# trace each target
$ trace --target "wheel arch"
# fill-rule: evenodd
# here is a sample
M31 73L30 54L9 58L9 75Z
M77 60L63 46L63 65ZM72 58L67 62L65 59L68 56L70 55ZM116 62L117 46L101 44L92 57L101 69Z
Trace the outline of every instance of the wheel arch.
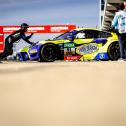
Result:
M59 48L58 44L50 43L46 43L42 45L41 45L39 49L39 60L40 62L44 61L41 56L41 51L44 46L48 45L52 45L56 47L57 51L58 52L61 53L60 52L60 46ZM57 52L57 55L59 54ZM56 57L58 58L59 56Z

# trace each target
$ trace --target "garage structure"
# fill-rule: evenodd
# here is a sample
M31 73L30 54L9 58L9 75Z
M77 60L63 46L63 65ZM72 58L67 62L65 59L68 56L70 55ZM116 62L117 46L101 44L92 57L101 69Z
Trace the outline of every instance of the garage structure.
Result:
M101 29L104 30L108 30L111 25L111 23L114 17L115 13L116 11L117 13L117 9L120 3L124 1L126 1L126 0L105 0L104 3L104 7L103 16L101 24ZM102 12L102 9L101 10Z

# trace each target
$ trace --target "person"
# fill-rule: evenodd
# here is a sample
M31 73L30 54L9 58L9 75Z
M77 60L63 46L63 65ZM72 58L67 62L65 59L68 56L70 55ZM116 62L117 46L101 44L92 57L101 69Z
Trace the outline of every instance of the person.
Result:
M112 22L112 27L113 27L118 30L119 43L120 51L120 59L118 60L126 60L125 58L126 58L125 54L126 42L126 2L124 2L120 4L120 11L116 12L116 13Z
M33 45L31 44L35 44L32 42L28 40L32 37L33 33L30 34L32 35L27 36L24 34L28 31L29 25L25 23L22 23L21 26L21 28L8 36L5 40L5 47L3 53L0 54L0 59L6 58L8 56L13 54L13 45L14 43L20 41L18 40L22 39L27 42L27 43Z

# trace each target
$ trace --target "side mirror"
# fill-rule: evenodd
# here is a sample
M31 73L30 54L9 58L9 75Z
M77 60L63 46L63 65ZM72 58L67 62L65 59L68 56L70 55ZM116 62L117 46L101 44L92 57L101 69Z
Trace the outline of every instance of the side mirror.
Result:
M74 41L74 36L70 35L72 36L68 35L70 36L67 36L67 39L70 41Z

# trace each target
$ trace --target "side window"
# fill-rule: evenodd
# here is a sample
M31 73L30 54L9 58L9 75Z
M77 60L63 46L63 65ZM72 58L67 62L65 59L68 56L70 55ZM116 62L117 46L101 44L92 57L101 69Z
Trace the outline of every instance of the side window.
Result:
M99 31L95 30L86 30L85 32L86 34L86 36L87 40L89 38L98 38L99 34Z
M102 31L94 30L81 30L83 31L79 31L76 35L75 38L78 39L86 39L99 38L105 38L112 37L111 33L109 32Z
M86 37L85 31L81 31L77 33L75 38L78 39L85 39Z
M101 31L99 37L101 38L105 38L112 37L111 33L107 32Z

